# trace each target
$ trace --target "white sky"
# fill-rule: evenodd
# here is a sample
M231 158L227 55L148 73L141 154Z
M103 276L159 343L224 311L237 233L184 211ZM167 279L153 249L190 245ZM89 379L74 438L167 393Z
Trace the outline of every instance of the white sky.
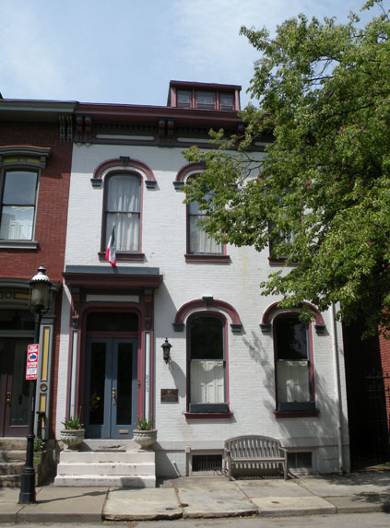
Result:
M256 53L239 31L241 24L260 28L265 26L272 32L279 23L302 12L309 16L334 16L340 21L345 21L350 10L358 12L364 0L110 0L0 0L0 92L7 98L51 99L159 105L166 105L169 79L239 84L243 86L243 102L248 101L245 93L251 76Z

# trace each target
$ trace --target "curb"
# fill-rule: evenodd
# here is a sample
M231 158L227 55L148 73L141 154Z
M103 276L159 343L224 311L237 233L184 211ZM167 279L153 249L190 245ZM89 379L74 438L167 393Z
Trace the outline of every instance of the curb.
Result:
M71 522L76 523L95 523L105 521L117 522L124 521L140 521L186 519L250 517L263 518L279 518L294 516L294 517L312 515L331 515L347 513L375 513L389 511L389 505L385 503L383 504L374 504L361 506L356 508L348 507L336 507L331 511L324 511L320 509L281 510L263 512L259 509L245 512L241 511L231 512L213 512L201 514L186 514L183 509L180 514L172 515L159 515L155 516L145 515L143 516L139 515L135 516L118 514L117 516L109 515L106 516L102 513L90 514L65 513L45 512L23 512L24 506L13 512L0 512L0 523L66 523Z

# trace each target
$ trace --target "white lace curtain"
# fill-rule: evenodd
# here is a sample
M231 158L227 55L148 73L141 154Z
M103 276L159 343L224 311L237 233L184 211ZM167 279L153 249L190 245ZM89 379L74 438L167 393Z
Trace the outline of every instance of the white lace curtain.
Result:
M224 380L224 366L222 360L191 360L191 403L223 403L225 399Z
M116 246L117 251L124 251L135 252L139 250L140 212L140 179L136 176L123 174L112 176L108 183L107 209L106 226L106 240L108 241L112 231L113 226L115 225Z
M278 360L277 363L277 382L278 402L306 402L310 401L309 376L308 362L304 360L300 361Z
M217 242L207 234L199 222L204 216L200 211L199 206L196 202L192 202L189 206L189 248L191 253L221 254L223 249L221 244Z

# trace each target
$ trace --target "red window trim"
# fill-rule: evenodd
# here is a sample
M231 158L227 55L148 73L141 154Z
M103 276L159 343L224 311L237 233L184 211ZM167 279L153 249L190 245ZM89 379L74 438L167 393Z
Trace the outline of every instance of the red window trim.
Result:
M145 261L145 254L143 253L120 252L119 251L118 253L117 251L116 256L117 261L130 262L134 261L137 262L141 262ZM98 253L99 259L100 260L105 260L105 252L101 251Z
M211 263L220 262L224 260L220 258L225 256L225 262L231 261L227 254L227 249L226 244L222 244L222 251L217 253L200 253L192 252L190 246L190 219L189 204L186 204L186 249L185 258L186 262L199 262L201 261ZM199 167L199 164L195 164L192 168L190 163L190 165L184 168L178 173L177 178L178 178L180 173L183 172L186 179L195 177L201 172L194 167ZM185 181L182 175L182 180L180 181ZM219 257L215 260L214 259L215 257ZM188 169L184 171L183 169ZM226 259L227 256L229 260Z
M312 402L315 405L316 398L314 369L313 350L314 345L313 340L312 324L306 324L307 340L308 358L309 366L308 370L309 382L309 388L310 400L307 402L302 402L304 408L304 403ZM313 416L313 410L298 409L294 410L290 410L286 409L282 410L279 409L279 404L277 395L278 391L277 366L277 350L275 336L275 326L273 323L273 330L272 334L273 338L274 354L274 365L275 387L275 400L276 406L275 415L280 417L287 416L297 416L301 413L306 416ZM300 313L289 310L278 314L273 318L273 322L278 318L285 318L294 316L298 318Z
M315 410L307 411L302 410L300 411L284 411L276 410L275 409L274 414L276 418L291 418L312 417L318 417L320 413L318 409L316 408Z
M231 260L230 256L226 254L205 254L185 253L185 261L192 263L203 263L224 264L230 264Z
M218 311L223 311L228 315L231 321L230 327L234 333L239 333L242 328L242 323L239 315L233 306L226 302L219 299L215 299L212 297L204 297L200 299L194 299L183 304L178 310L176 314L173 326L176 331L182 331L184 328L186 319L193 313L198 313L198 311L205 312L218 313ZM213 307L213 311L209 309Z
M271 324L271 320L276 316L278 311L283 310L282 314L283 313L288 313L292 314L299 313L298 310L302 308L306 308L314 314L315 320L315 327L323 327L325 330L325 323L321 313L316 306L309 302L305 301L301 303L294 309L280 309L278 300L267 307L268 308L264 311L260 325L264 327L269 327Z
M139 185L139 198L140 202L139 213L139 246L137 251L133 252L123 252L117 251L117 260L138 260L136 261L144 260L145 256L142 250L143 213L143 195L142 176L137 171L133 170L129 166L129 169L120 169L116 170L114 168L106 174L104 179L103 200L103 205L101 227L101 243L100 252L98 253L99 257L104 256L108 240L106 240L106 218L107 208L108 184L111 177L124 174L125 175L138 177ZM132 258L134 256L137 258Z
M188 421L189 420L196 419L194 420L203 419L207 420L222 419L229 419L233 417L233 412L229 410L228 412L224 413L200 413L184 412L184 415Z
M191 320L197 317L201 317L203 316L217 318L221 320L223 325L222 331L223 333L223 360L225 364L225 386L224 388L225 398L224 402L230 410L229 391L229 353L228 330L227 318L219 312L204 310L205 311L194 312L189 315L187 319L186 330L186 402L186 409L185 416L189 415L191 418L194 414L195 416L203 415L203 417L220 415L227 416L228 413L194 413L189 410L191 401L190 397L191 393L190 364L191 366L191 345L190 334Z
M107 160L100 164L94 171L91 181L93 187L101 187L102 182L107 176L107 175L113 171L119 171L123 170L136 172L145 182L145 186L151 189L157 187L157 181L151 168L141 161L133 159L127 156L120 156L119 158Z

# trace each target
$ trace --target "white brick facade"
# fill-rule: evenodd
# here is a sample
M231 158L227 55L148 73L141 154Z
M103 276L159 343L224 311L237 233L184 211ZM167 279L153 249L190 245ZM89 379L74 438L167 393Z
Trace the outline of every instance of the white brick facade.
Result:
M158 267L163 279L154 296L154 334L152 338L155 351L154 376L150 381L154 387L154 398L151 407L158 433L157 474L161 476L185 475L188 470L189 452L221 452L226 438L243 434L262 434L280 439L283 444L298 452L313 452L313 471L333 472L338 470L338 410L330 312L323 314L326 327L326 335L317 335L313 328L313 353L315 377L315 397L318 416L281 418L275 416L275 388L273 336L261 331L259 324L266 308L278 298L260 296L259 284L270 272L267 249L259 254L251 248L228 247L227 252L231 259L229 264L186 262L186 209L183 192L175 190L173 185L177 172L187 163L179 147L87 145L74 144L69 202L65 266L110 266L99 259L103 204L103 188L94 188L90 182L95 169L104 161L126 156L146 164L153 170L158 186L149 189L142 185L142 251L145 255L145 262L118 262L119 271L126 267ZM228 315L228 352L229 402L232 418L186 419L186 331L176 332L172 326L176 313L184 303L210 295L233 306L241 318L243 329L238 335L232 332ZM69 364L72 354L70 322L70 295L66 285L63 303L59 370L64 373L72 371ZM59 376L57 412L57 435L72 400L71 376ZM338 324L343 419L342 423L345 469L349 468L347 413L344 368L341 345L341 330ZM163 388L178 389L179 403L161 403L160 392ZM168 365L163 361L161 345L166 337L172 345L171 361Z

